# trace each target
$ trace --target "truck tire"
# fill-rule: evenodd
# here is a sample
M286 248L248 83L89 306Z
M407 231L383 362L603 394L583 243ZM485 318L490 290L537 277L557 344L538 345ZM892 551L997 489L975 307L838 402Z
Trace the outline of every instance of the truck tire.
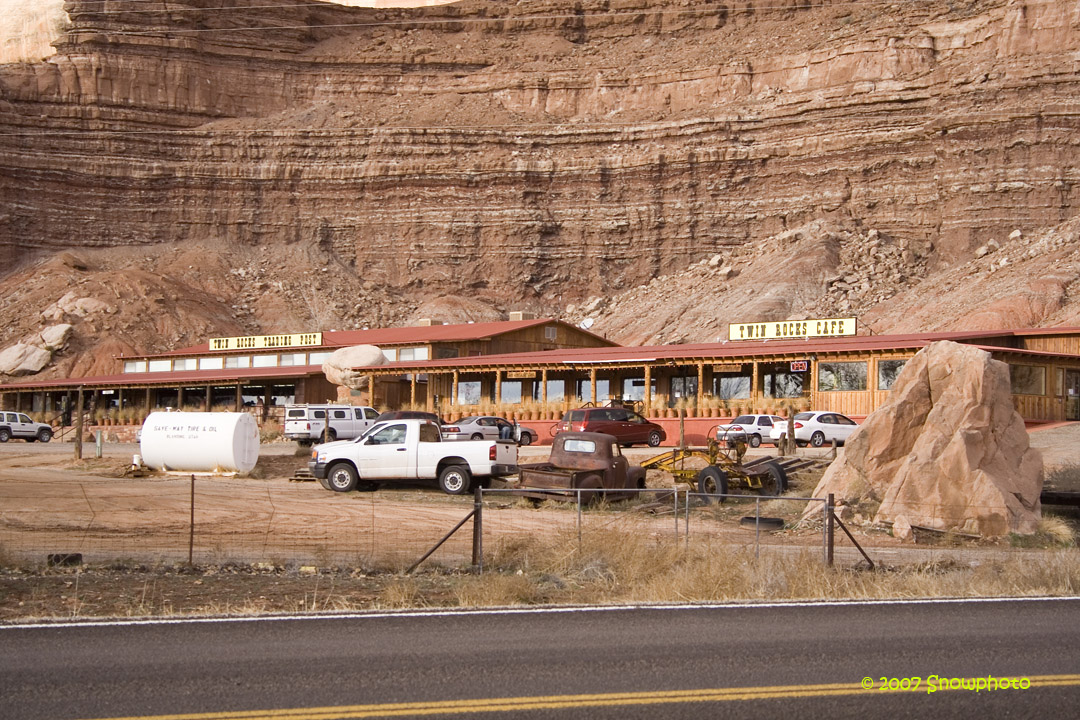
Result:
M603 489L603 481L601 476L596 474L590 474L581 479L579 486L581 491L579 495L583 506L594 504L603 498L604 494Z
M762 486L761 491L763 495L778 496L783 494L787 489L787 477L786 470L776 462L770 461L762 465L768 470L766 475L762 477Z
M522 446L528 446L533 442L533 438L531 434L527 432L522 432L520 436L519 443Z
M659 431L654 430L649 433L647 440L647 444L651 447L656 447L660 445L662 441L662 439Z
M41 428L37 434L37 440L43 443L48 443L52 439L53 435L52 430L48 428Z
M466 467L458 465L449 465L441 469L438 480L440 488L443 492L452 495L461 495L466 493L470 490L471 482L471 477L469 471Z
M728 494L728 477L727 473L714 466L709 466L701 470L696 477L696 484L699 493L706 495L705 500L706 503L711 503L715 500L722 504L727 499L722 496ZM719 495L722 497L716 498L715 495Z
M326 432L327 442L333 442L337 440L337 433L332 427Z
M0 443L4 443L8 442L11 438L11 432L9 428L0 428Z
M330 466L327 471L327 481L330 489L336 492L348 492L355 489L359 479L357 471L350 464L343 462L339 462Z

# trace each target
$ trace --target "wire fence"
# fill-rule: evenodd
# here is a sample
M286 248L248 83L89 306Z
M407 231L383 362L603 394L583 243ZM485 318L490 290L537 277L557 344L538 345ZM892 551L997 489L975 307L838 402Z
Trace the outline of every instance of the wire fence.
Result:
M558 536L575 552L592 537L624 537L658 543L686 543L722 552L780 547L819 548L825 563L831 562L831 548L840 541L850 548L855 539L832 538L834 524L826 499L785 496L709 495L671 488L618 491L620 496L590 503L589 491L568 491L556 497L520 489L485 489L479 497L453 497L418 488L337 494L310 483L286 483L239 478L176 476L89 482L57 480L0 485L0 560L42 564L51 555L81 554L83 562L179 563L213 564L234 563L329 566L400 570L411 566L437 546L425 562L452 567L483 563L483 557L508 544ZM476 506L482 510L482 532L474 538L473 523L461 522ZM956 508L945 508L941 514L953 517ZM461 529L445 537L460 522Z

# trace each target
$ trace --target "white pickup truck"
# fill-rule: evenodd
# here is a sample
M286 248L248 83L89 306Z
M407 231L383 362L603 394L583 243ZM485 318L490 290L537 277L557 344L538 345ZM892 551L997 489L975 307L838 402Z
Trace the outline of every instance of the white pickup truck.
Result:
M517 472L517 444L512 440L443 441L439 425L427 420L404 419L379 422L356 440L333 442L319 445L313 449L309 469L325 488L339 492L347 492L355 489L374 490L381 484L397 481L437 480L440 488L448 494L457 495L469 492L474 480L485 482L491 478L511 475Z
M323 439L328 419L330 424L328 440L349 439L358 437L373 425L379 413L373 407L342 405L315 405L290 405L286 407L284 431L285 437L290 440L295 440L302 445L310 445Z

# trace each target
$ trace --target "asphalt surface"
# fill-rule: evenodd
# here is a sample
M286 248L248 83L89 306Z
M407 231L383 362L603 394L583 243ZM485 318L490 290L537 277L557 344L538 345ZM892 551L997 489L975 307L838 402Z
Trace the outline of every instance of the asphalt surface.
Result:
M327 718L413 716L568 718L879 717L1019 718L1076 717L1080 699L1080 599L1055 600L612 609L371 615L292 619L233 620L0 627L0 718L109 718L234 712L236 717ZM1027 689L944 690L933 678L1029 678ZM921 678L913 691L883 693L881 678ZM864 677L876 687L864 691Z

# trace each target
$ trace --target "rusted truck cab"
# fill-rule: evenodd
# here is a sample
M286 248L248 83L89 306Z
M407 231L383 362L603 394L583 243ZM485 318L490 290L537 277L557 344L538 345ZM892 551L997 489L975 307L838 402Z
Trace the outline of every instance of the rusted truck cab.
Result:
M519 481L522 488L553 491L582 489L582 502L589 502L603 497L609 499L625 499L636 494L618 491L645 488L646 471L638 466L632 466L622 453L617 439L613 436L601 433L583 432L564 432L555 436L548 462L544 463L524 464L519 466ZM540 492L534 497L550 497L554 492ZM572 500L578 493L560 493Z

